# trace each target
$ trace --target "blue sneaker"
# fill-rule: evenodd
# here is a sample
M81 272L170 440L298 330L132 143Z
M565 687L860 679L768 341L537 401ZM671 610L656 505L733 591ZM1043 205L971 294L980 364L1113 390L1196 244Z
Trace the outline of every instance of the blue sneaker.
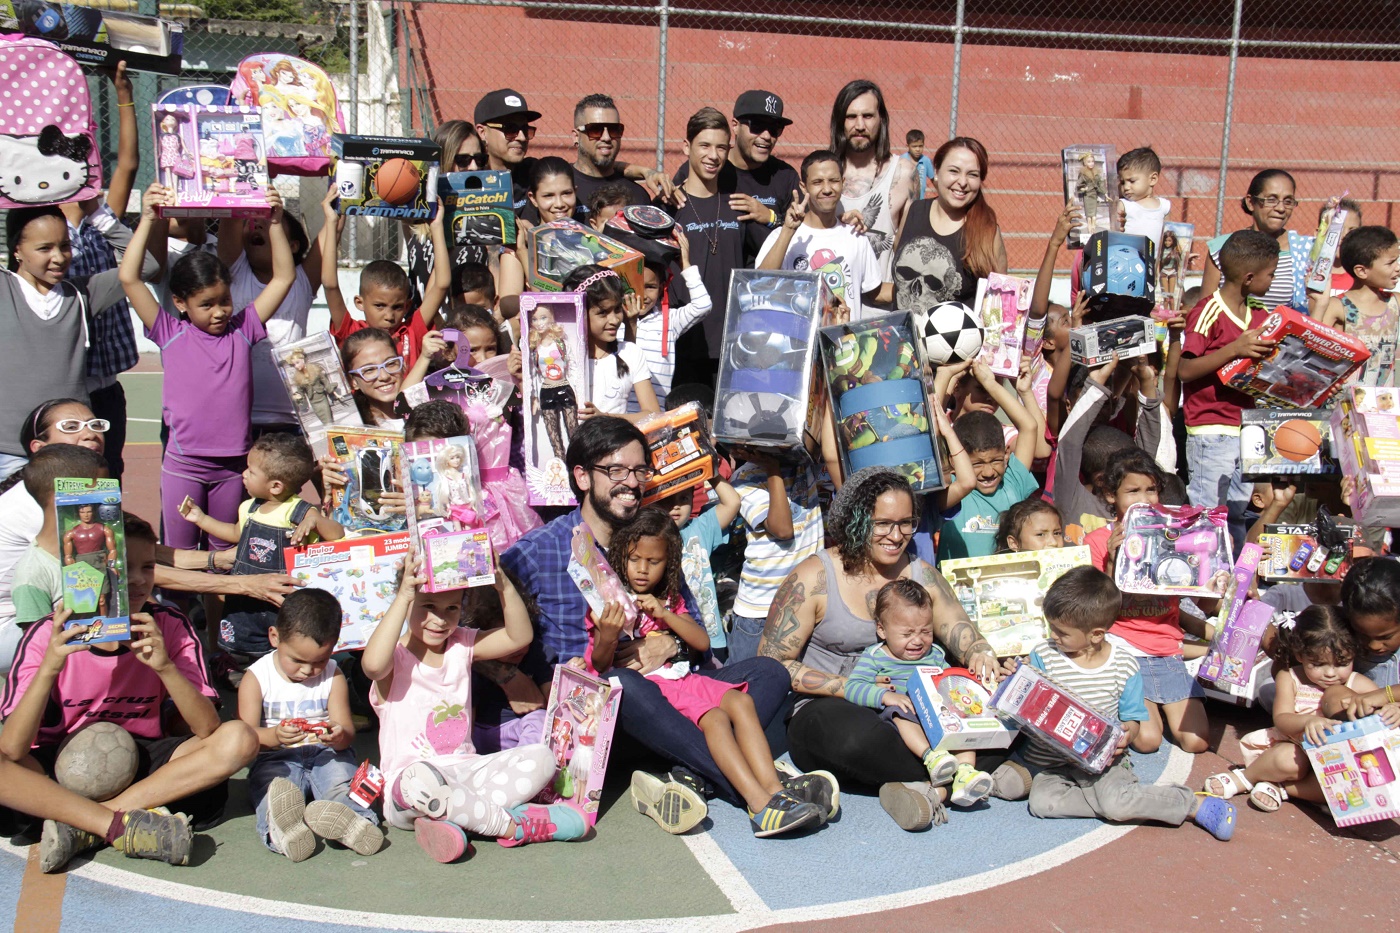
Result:
M571 806L564 804L543 805L528 803L510 809L514 822L513 835L499 838L498 842L507 848L529 843L549 841L575 841L586 835L588 827L584 816Z

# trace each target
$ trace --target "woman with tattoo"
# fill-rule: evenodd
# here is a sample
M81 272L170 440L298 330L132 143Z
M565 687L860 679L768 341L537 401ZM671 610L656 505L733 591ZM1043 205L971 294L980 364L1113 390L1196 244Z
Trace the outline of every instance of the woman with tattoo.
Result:
M932 601L934 634L951 660L985 679L1000 676L992 648L967 617L947 582L931 565L907 552L919 519L919 503L906 479L894 470L874 466L854 473L835 497L826 519L835 545L805 560L782 582L768 615L759 652L785 664L800 702L788 725L792 761L805 772L827 770L843 782L879 788L881 804L904 830L919 830L948 819L941 803L947 789L932 787L924 765L880 719L879 711L851 703L842 697L846 679L863 651L877 641L874 607L880 587L894 579L910 579L924 587Z

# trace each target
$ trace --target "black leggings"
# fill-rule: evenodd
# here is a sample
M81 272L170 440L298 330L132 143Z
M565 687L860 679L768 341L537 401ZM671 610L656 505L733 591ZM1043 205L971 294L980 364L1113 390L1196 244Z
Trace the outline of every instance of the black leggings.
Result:
M794 763L803 771L829 770L842 785L851 784L873 789L886 782L928 781L928 773L918 757L908 750L896 729L881 720L879 711L856 705L839 697L819 697L807 703L790 719L788 728L789 750Z

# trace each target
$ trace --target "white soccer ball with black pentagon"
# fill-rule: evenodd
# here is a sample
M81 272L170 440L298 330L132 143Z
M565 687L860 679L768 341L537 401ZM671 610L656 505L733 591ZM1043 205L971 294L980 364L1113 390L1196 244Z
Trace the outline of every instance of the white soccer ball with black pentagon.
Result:
M922 336L928 362L935 365L963 362L975 358L981 349L984 337L983 329L970 308L959 302L946 302L931 309L922 321L915 320L916 331Z

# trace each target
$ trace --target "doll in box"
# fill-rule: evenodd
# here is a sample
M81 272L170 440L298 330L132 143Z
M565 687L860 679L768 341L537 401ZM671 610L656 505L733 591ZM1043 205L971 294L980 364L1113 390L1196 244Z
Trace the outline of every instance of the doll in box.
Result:
M462 468L467 455L462 446L448 444L436 457L437 479L432 496L436 514L450 518L464 528L479 527L480 504L475 501L469 481Z
M1107 180L1104 173L1098 168L1094 154L1086 151L1079 158L1081 166L1075 188L1075 195L1083 207L1084 224L1079 237L1084 240L1099 229L1099 203L1108 199Z
M325 427L335 423L332 406L338 397L336 386L321 365L307 360L304 349L296 348L284 359L290 368L291 399L295 405L306 405Z
M528 361L539 381L538 409L543 420L552 450L560 462L564 459L567 448L567 439L578 426L578 401L571 384L570 368L576 362L569 359L568 339L562 326L557 323L549 306L541 303L534 310L529 331Z
M1179 310L1176 289L1182 266L1182 250L1176 232L1168 228L1163 231L1158 267L1159 283L1158 294L1164 307L1174 311Z
M180 124L179 118L173 114L167 114L160 119L157 160L164 186L173 190L178 186L178 179L194 177L193 160L186 147Z

